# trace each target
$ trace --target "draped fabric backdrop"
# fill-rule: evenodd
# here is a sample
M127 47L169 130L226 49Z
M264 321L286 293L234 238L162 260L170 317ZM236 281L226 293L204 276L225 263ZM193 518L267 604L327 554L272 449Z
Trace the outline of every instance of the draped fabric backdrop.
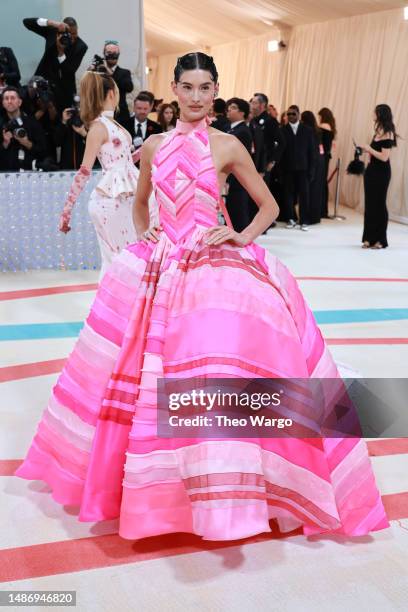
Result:
M220 95L225 98L237 95L248 99L256 91L264 91L280 111L295 103L303 110L313 110L316 114L323 105L333 109L338 126L338 137L333 165L337 155L342 159L341 192L340 202L362 210L363 202L362 178L345 175L345 168L354 153L352 139L361 144L370 142L373 132L373 109L377 103L388 103L393 110L398 132L402 137L397 148L393 150L391 159L393 175L388 197L388 205L392 219L408 223L408 115L406 108L408 97L408 72L405 67L408 54L408 22L403 20L401 9L293 27L285 51L271 53L267 52L267 41L276 37L272 27L272 33L212 47L210 51L218 68L220 84ZM158 56L149 84L157 96L168 100L173 98L169 86L177 55Z

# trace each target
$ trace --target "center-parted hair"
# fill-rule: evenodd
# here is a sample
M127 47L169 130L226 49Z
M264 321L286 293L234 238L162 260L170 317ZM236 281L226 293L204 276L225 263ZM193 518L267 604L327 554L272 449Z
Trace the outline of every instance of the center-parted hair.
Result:
M114 90L119 97L119 91L115 82L108 73L89 70L83 74L80 83L80 116L86 128L89 128L91 122L99 116L103 110L105 100L109 91Z
M218 73L213 58L202 52L192 52L178 58L174 71L174 82L179 82L181 76L184 71L200 69L209 72L214 83L217 83L218 79Z

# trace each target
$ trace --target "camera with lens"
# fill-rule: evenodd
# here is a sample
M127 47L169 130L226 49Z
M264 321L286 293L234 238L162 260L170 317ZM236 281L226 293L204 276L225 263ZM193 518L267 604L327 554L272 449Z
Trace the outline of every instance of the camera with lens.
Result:
M72 46L73 42L72 36L70 32L67 31L63 32L59 35L59 41L61 45L65 49L66 49Z
M27 132L23 125L23 121L20 116L16 118L14 118L4 125L3 130L11 132L15 137L23 138L27 136Z
M32 98L41 100L43 103L48 104L52 100L53 96L52 92L50 88L49 83L46 79L41 76L35 76L29 81L29 86L34 92Z
M98 71L101 67L105 68L104 63L105 59L97 54L95 54L92 60L91 65L94 70Z
M67 125L69 126L80 127L84 124L83 123L80 117L80 99L78 95L74 96L74 106L70 108L67 109L70 115L68 120L67 121Z

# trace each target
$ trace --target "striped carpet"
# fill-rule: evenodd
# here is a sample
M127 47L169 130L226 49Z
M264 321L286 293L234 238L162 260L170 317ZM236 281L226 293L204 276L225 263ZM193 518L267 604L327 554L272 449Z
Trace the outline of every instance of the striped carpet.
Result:
M0 294L0 379L1 385L0 480L0 579L3 589L76 589L79 610L180 610L187 607L202 610L249 610L263 608L270 610L338 610L342 609L401 610L408 608L408 438L368 440L369 451L391 530L351 541L333 537L307 539L295 532L283 539L277 531L238 542L207 542L187 534L163 536L134 542L118 538L116 521L94 524L78 522L74 508L60 506L53 501L42 483L12 478L28 446L50 390L75 340L95 290L96 274L89 272L56 274L34 272L30 275L9 277ZM384 270L371 277L364 275L364 269L356 270L358 276L326 275L318 268L314 277L304 266L296 275L336 359L349 364L370 376L403 376L408 358L408 340L407 277Z

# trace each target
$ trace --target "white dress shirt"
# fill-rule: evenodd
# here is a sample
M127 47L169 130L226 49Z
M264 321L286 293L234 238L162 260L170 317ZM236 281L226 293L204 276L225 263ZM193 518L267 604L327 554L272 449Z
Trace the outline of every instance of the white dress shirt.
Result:
M147 126L147 119L142 122L138 121L135 116L134 120L135 124L134 122L135 134L136 134L138 129L138 125L140 122L143 139L144 140L146 136Z
M232 129L241 123L245 122L243 121L245 120L241 120L231 123L231 128L229 129Z
M297 123L290 123L290 125L295 135L297 134L298 126L299 128L300 121L295 122Z

